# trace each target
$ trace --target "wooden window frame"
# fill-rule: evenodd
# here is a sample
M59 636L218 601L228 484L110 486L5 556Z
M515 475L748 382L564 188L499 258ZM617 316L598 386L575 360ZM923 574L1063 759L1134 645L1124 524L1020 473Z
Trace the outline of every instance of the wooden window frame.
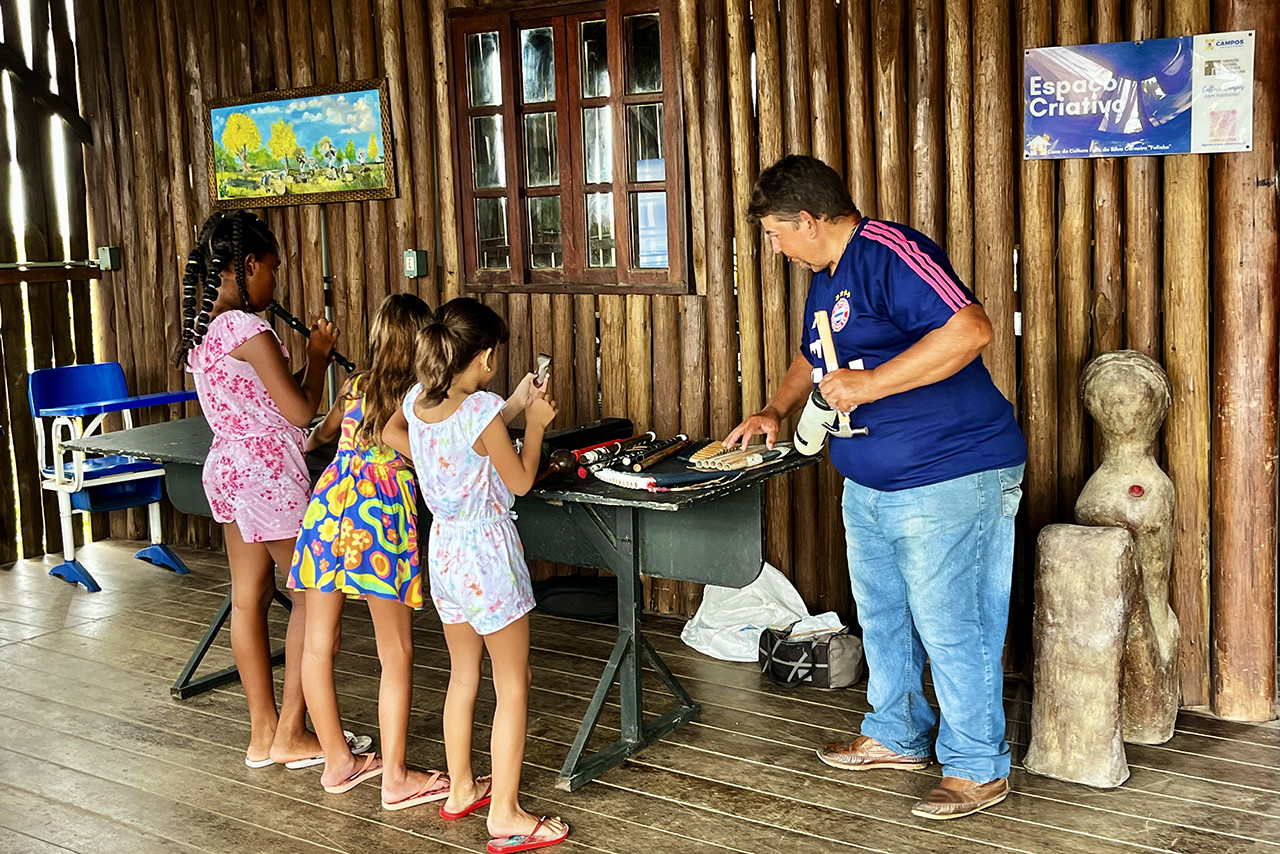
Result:
M464 290L471 292L629 293L688 294L692 292L688 252L687 183L675 0L597 0L581 2L495 6L450 11L449 66L454 95L449 104L456 134L453 152ZM548 111L546 102L527 106L519 95L519 31L540 26L552 27L555 47L558 185L526 189L524 115ZM607 104L611 107L613 170L614 251L615 267L593 268L586 266L586 196L604 186L585 183L582 109ZM632 15L658 13L663 92L627 95L624 19ZM628 166L627 108L633 104L662 103L664 180L660 182L631 182ZM658 190L666 193L668 267L642 269L631 264L631 198L633 193ZM487 31L499 32L502 104L494 107L470 107L466 36ZM530 197L559 195L561 200L562 267L531 269L526 204ZM502 115L506 188L474 188L471 118L487 114ZM504 270L480 268L474 200L485 197L506 198L510 266ZM607 98L582 98L580 32L581 22L604 19L606 24L610 94Z

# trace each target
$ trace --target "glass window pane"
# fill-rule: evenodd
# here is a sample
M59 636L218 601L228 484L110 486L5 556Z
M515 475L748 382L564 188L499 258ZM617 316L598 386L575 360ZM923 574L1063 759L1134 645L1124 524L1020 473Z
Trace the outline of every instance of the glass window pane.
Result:
M556 114L553 112L525 114L525 148L527 183L529 187L551 186L559 183L556 127Z
M610 83L607 64L607 45L606 24L604 20L586 21L581 24L582 58L582 97L607 97L610 93Z
M469 34L467 38L467 64L470 98L470 103L472 107L498 105L502 104L502 95L499 53L499 37L496 31Z
M626 72L626 85L628 94L662 91L662 78L659 15L655 13L642 15L628 16L623 20L627 51Z
M498 188L506 186L505 173L505 155L501 115L472 117L473 164L476 188Z
M561 268L563 262L561 214L560 196L528 198L528 205L530 264L533 269Z
M631 194L631 239L634 264L637 268L666 268L668 264L668 250L666 206L666 194L662 192L644 192Z
M630 181L665 181L665 166L663 154L663 105L659 103L633 106L628 107L628 154Z
M612 182L612 144L611 107L584 108L583 116L585 181L589 184Z
M477 240L477 252L479 268L508 270L510 248L508 236L506 198L477 198L476 202Z
M555 77L553 33L549 26L520 31L524 103L539 103L555 100Z
M586 195L587 253L588 267L596 268L616 266L615 256L614 229L613 194L609 193L594 193Z

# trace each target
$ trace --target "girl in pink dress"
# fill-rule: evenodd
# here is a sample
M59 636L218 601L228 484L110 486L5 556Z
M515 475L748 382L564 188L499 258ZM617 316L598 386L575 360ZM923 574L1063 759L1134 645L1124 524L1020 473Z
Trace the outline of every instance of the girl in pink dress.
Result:
M452 665L444 712L444 737L451 789L439 814L446 819L460 818L487 804L490 854L524 851L560 843L568 836L569 826L558 818L536 817L519 807L518 794L526 734L530 643L528 613L535 606L527 567L511 510L515 495L528 492L536 475L544 430L555 416L556 406L533 385L533 374L526 375L509 400L485 390L496 374L496 348L509 337L505 322L495 312L472 298L458 298L443 305L418 337L417 385L407 394L401 411L388 422L383 435L389 445L412 456L421 494L433 517L427 558L432 598L440 616ZM488 651L497 701L491 736L491 779L475 778L471 761L472 727L483 654ZM527 422L522 452L517 456L506 426L523 410Z
M183 336L177 360L193 374L202 410L215 436L202 473L204 489L215 520L222 523L232 582L231 638L233 652L250 711L251 735L245 760L251 768L310 759L322 752L317 738L306 729L300 670L305 621L304 596L295 593L287 632L284 689L279 712L275 703L267 615L276 588L275 567L287 571L311 489L304 460L305 432L321 401L325 373L338 332L323 318L312 326L306 367L294 377L287 368L287 352L268 323L256 315L270 303L280 262L278 243L267 225L248 210L210 216L189 256L183 283Z

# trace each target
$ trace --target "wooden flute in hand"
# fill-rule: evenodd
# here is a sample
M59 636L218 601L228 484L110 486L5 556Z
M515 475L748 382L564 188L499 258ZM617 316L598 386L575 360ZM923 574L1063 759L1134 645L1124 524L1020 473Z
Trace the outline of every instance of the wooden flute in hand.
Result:
M266 308L277 316L293 329L309 340L311 330L301 321L273 299ZM334 349L330 354L334 361L350 372L355 371L355 364L350 360Z

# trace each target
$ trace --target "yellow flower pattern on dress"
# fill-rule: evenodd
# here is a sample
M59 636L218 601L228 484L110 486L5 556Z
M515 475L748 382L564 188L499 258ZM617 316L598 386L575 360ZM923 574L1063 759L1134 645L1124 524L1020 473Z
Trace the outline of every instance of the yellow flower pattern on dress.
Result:
M417 486L411 469L400 455L388 447L359 448L353 439L363 416L363 398L357 394L345 406L337 455L318 480L297 541L288 584L292 588L339 592L361 598L369 596L396 599L415 609L423 607L417 535Z

